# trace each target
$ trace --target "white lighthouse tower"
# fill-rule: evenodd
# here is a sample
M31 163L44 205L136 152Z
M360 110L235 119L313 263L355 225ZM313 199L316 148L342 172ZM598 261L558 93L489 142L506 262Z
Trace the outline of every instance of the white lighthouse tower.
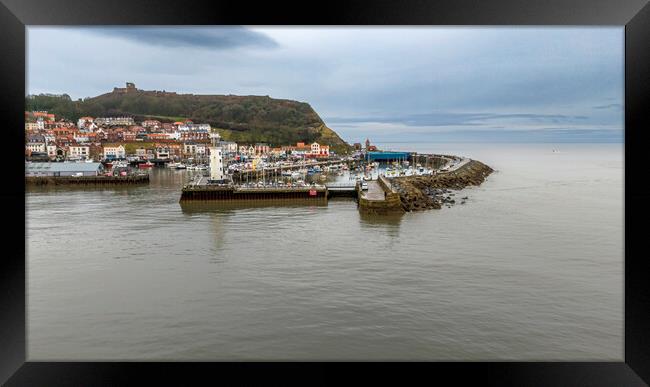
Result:
M211 142L210 151L210 180L214 182L222 182L224 179L223 156L223 152L221 146L219 145L220 137L218 133L210 133Z

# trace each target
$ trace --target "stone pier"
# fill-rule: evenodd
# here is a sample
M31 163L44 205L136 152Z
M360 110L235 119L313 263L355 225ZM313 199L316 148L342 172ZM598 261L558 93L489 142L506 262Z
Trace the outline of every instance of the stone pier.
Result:
M359 191L359 209L364 212L379 213L400 212L404 211L402 207L399 193L393 188L389 180L383 176L381 176L376 180L368 181L368 191Z

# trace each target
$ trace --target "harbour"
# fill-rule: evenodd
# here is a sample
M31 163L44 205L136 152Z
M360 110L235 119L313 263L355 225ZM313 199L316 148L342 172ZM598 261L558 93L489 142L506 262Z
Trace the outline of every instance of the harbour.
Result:
M31 188L26 195L28 287L28 350L30 359L167 360L363 360L532 360L559 357L575 359L614 359L623 352L622 262L622 236L623 158L619 147L608 145L566 145L558 155L545 144L403 144L419 153L465 154L496 169L483 184L454 190L458 199L468 196L467 203L438 211L393 212L380 215L359 210L353 198L329 198L327 202L259 201L190 201L179 204L182 186L206 171L152 167L148 185ZM340 184L357 180L341 174ZM60 243L68 234L78 236Z

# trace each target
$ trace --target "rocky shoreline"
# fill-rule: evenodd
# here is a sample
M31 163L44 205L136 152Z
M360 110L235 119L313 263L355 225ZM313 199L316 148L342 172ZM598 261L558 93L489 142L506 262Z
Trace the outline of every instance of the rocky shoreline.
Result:
M477 186L483 183L485 180L494 170L490 167L476 160L470 160L469 162L456 170L431 176L415 176L397 177L390 179L393 187L399 193L402 207L406 212L433 209L440 209L444 205L450 206L457 203L464 204L468 197L456 198L456 194L451 190L459 190L471 186Z

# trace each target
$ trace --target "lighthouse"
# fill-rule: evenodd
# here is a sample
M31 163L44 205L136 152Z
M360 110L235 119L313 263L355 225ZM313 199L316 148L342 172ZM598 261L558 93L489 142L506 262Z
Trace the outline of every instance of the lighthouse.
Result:
M221 146L219 145L220 137L218 133L210 133L211 142L210 151L210 182L223 182L224 178L223 161L223 152Z

